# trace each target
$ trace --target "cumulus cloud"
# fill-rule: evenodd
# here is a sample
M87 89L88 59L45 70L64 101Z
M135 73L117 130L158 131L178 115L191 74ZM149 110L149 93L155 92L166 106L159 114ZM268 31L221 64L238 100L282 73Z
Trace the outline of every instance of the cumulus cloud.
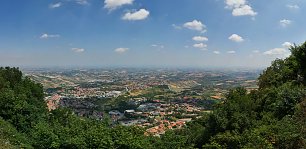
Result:
M71 48L72 51L76 53L81 53L85 51L85 49L81 48Z
M282 44L283 48L275 48L264 52L263 54L265 55L274 56L278 58L285 58L289 56L290 56L291 52L288 50L292 45L293 47L293 44L289 42L285 42Z
M227 51L228 54L235 54L237 52L235 51Z
M208 38L203 36L194 36L192 39L195 41L201 42L204 41L208 41Z
M128 48L118 48L114 50L115 52L121 54L126 52L130 49Z
M213 51L214 54L220 54L220 52L218 51Z
M104 8L106 8L110 10L114 10L124 5L129 5L133 4L133 1L135 0L105 0L104 3L105 4Z
M292 22L293 21L286 19L282 19L284 20L280 20L279 22L282 27L286 27L290 25Z
M202 49L207 47L207 45L203 43L197 43L199 44L194 44L193 47Z
M263 54L265 55L274 56L280 58L284 58L289 56L290 55L290 51L283 48L275 48L264 52Z
M197 30L195 31L205 32L206 30L205 29L206 27L202 22L197 20L192 20L194 21L184 23L183 27L187 28L191 30Z
M121 18L124 20L134 21L137 20L143 20L147 18L149 16L150 12L145 9L140 9L139 11L129 12L128 12Z
M52 8L57 8L62 6L62 3L60 2L52 4L51 5L50 3L49 8L54 9Z
M281 45L284 47L288 49L289 48L292 46L293 46L293 44L289 42L285 42Z
M236 34L232 34L228 39L233 41L236 42L243 42L244 40L242 37Z
M297 5L287 5L287 8L295 10L301 8Z
M228 8L234 8L244 5L246 5L246 0L226 0L225 2Z
M226 5L226 9L227 8L232 10L232 15L235 16L256 16L257 14L258 13L254 11L252 7L248 4L248 1L244 0L225 0Z
M42 39L55 38L57 38L61 36L56 34L55 35L51 35L46 33L43 34L39 37Z
M253 8L248 5L243 5L245 6L242 6L238 8L233 9L232 14L234 16L243 16L248 15L253 16L257 15L257 12L255 12L251 9Z

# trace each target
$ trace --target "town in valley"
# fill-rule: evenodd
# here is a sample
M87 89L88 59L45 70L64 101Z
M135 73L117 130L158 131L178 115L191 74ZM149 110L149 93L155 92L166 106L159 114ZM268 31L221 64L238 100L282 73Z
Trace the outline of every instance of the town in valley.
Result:
M222 70L196 69L166 69L124 68L114 68L104 69L100 68L72 69L57 68L51 69L24 69L26 76L43 85L45 94L45 100L49 110L53 110L59 107L63 107L71 109L77 116L101 120L107 120L112 125L135 126L145 127L146 131L145 134L159 136L169 129L176 129L183 128L186 123L198 118L205 112L211 112L218 104L223 102L228 91L234 87L245 87L249 93L253 90L257 90L257 78L261 71L253 69Z

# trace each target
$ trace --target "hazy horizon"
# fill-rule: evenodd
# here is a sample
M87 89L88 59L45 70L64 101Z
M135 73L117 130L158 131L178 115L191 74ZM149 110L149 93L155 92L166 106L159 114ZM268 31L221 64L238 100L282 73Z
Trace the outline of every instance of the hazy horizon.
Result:
M22 65L0 65L0 67L16 67L22 69L20 70L43 69L66 69L70 70L75 69L157 69L168 70L166 69L174 70L178 69L178 70L182 69L180 70L263 70L267 67L257 67L229 66L203 66L199 67L195 66L154 66L152 65L142 66L141 65L135 66L136 65L130 66L119 65L115 66L90 66L91 65L84 66L78 65L58 66L39 66L31 65L33 66L27 65L28 66Z

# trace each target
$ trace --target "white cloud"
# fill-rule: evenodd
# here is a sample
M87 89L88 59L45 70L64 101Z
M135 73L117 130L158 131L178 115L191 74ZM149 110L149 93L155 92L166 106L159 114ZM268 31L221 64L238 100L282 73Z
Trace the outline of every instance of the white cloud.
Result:
M76 0L76 3L82 5L88 5L89 4L88 0Z
M164 45L153 44L150 46L162 49L164 48Z
M202 49L207 47L207 45L203 43L197 43L199 44L194 44L193 47Z
M46 33L43 34L39 37L42 39L55 38L57 38L61 36L56 34L54 35L50 35Z
M204 41L208 41L208 38L203 36L194 36L192 39L195 41L201 42Z
M260 53L260 51L258 50L254 50L251 52L256 53Z
M235 54L237 52L235 51L227 51L228 54Z
M232 34L228 39L233 41L236 42L243 42L244 40L242 37L236 34Z
M72 48L71 50L76 53L81 53L85 51L85 49L81 48Z
M114 50L115 52L121 54L126 52L130 49L128 48L118 48Z
M135 0L105 0L104 3L105 4L104 8L106 8L110 10L114 10L124 5L129 5L133 4L133 1Z
M289 42L285 42L282 44L283 48L275 48L264 52L263 54L265 55L274 56L278 58L285 58L291 55L290 54L291 52L287 49L290 48L292 45L293 47L293 44Z
M297 5L287 5L287 8L295 10L301 8Z
M213 51L214 54L220 54L220 52L218 51Z
M279 58L284 58L289 56L290 55L290 51L283 48L276 48L266 51L263 53L264 55L275 56Z
M183 27L187 28L191 30L195 30L203 32L207 31L205 29L206 27L202 22L197 20L192 20L194 21L184 23Z
M182 29L182 27L175 24L172 24L171 26L176 29Z
M235 16L256 16L257 14L258 13L254 11L252 7L248 4L248 1L244 0L225 0L226 6L226 8L231 9L232 9L232 15Z
M293 44L289 42L285 42L281 45L284 47L288 49L289 48L292 46L293 46Z
M234 16L243 16L248 15L253 16L257 15L257 12L254 12L252 8L253 7L251 7L248 5L244 5L244 6L237 8L233 9L232 14Z
M225 2L228 8L234 8L239 7L246 4L246 0L226 0Z
M54 9L52 8L57 8L62 6L62 3L60 2L52 4L51 5L50 3L49 8Z
M286 27L290 25L292 22L293 21L286 19L282 19L284 20L280 20L279 22L282 27Z
M128 12L121 18L124 20L134 21L137 20L143 20L147 18L149 16L150 12L144 9L140 9L139 11L132 12Z

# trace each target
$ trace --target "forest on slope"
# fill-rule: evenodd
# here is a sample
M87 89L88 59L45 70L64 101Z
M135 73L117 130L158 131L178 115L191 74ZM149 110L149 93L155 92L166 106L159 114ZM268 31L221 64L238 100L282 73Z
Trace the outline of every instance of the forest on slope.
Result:
M149 148L159 148L163 149L172 148L257 148L306 148L306 47L306 41L304 44L291 47L291 55L285 59L278 59L272 62L271 66L265 69L258 79L259 81L259 90L249 93L243 88L237 88L230 90L224 102L217 105L212 113L205 114L200 118L188 123L185 129L170 130L160 137L148 136L144 136L144 129L137 127L125 127L121 126L111 127L108 121L99 121L78 117L72 113L69 109L60 108L49 112L46 107L42 86L23 76L21 71L17 68L9 68L11 67L0 68L0 146L4 148L105 148L109 149L114 148L131 148L136 149Z

